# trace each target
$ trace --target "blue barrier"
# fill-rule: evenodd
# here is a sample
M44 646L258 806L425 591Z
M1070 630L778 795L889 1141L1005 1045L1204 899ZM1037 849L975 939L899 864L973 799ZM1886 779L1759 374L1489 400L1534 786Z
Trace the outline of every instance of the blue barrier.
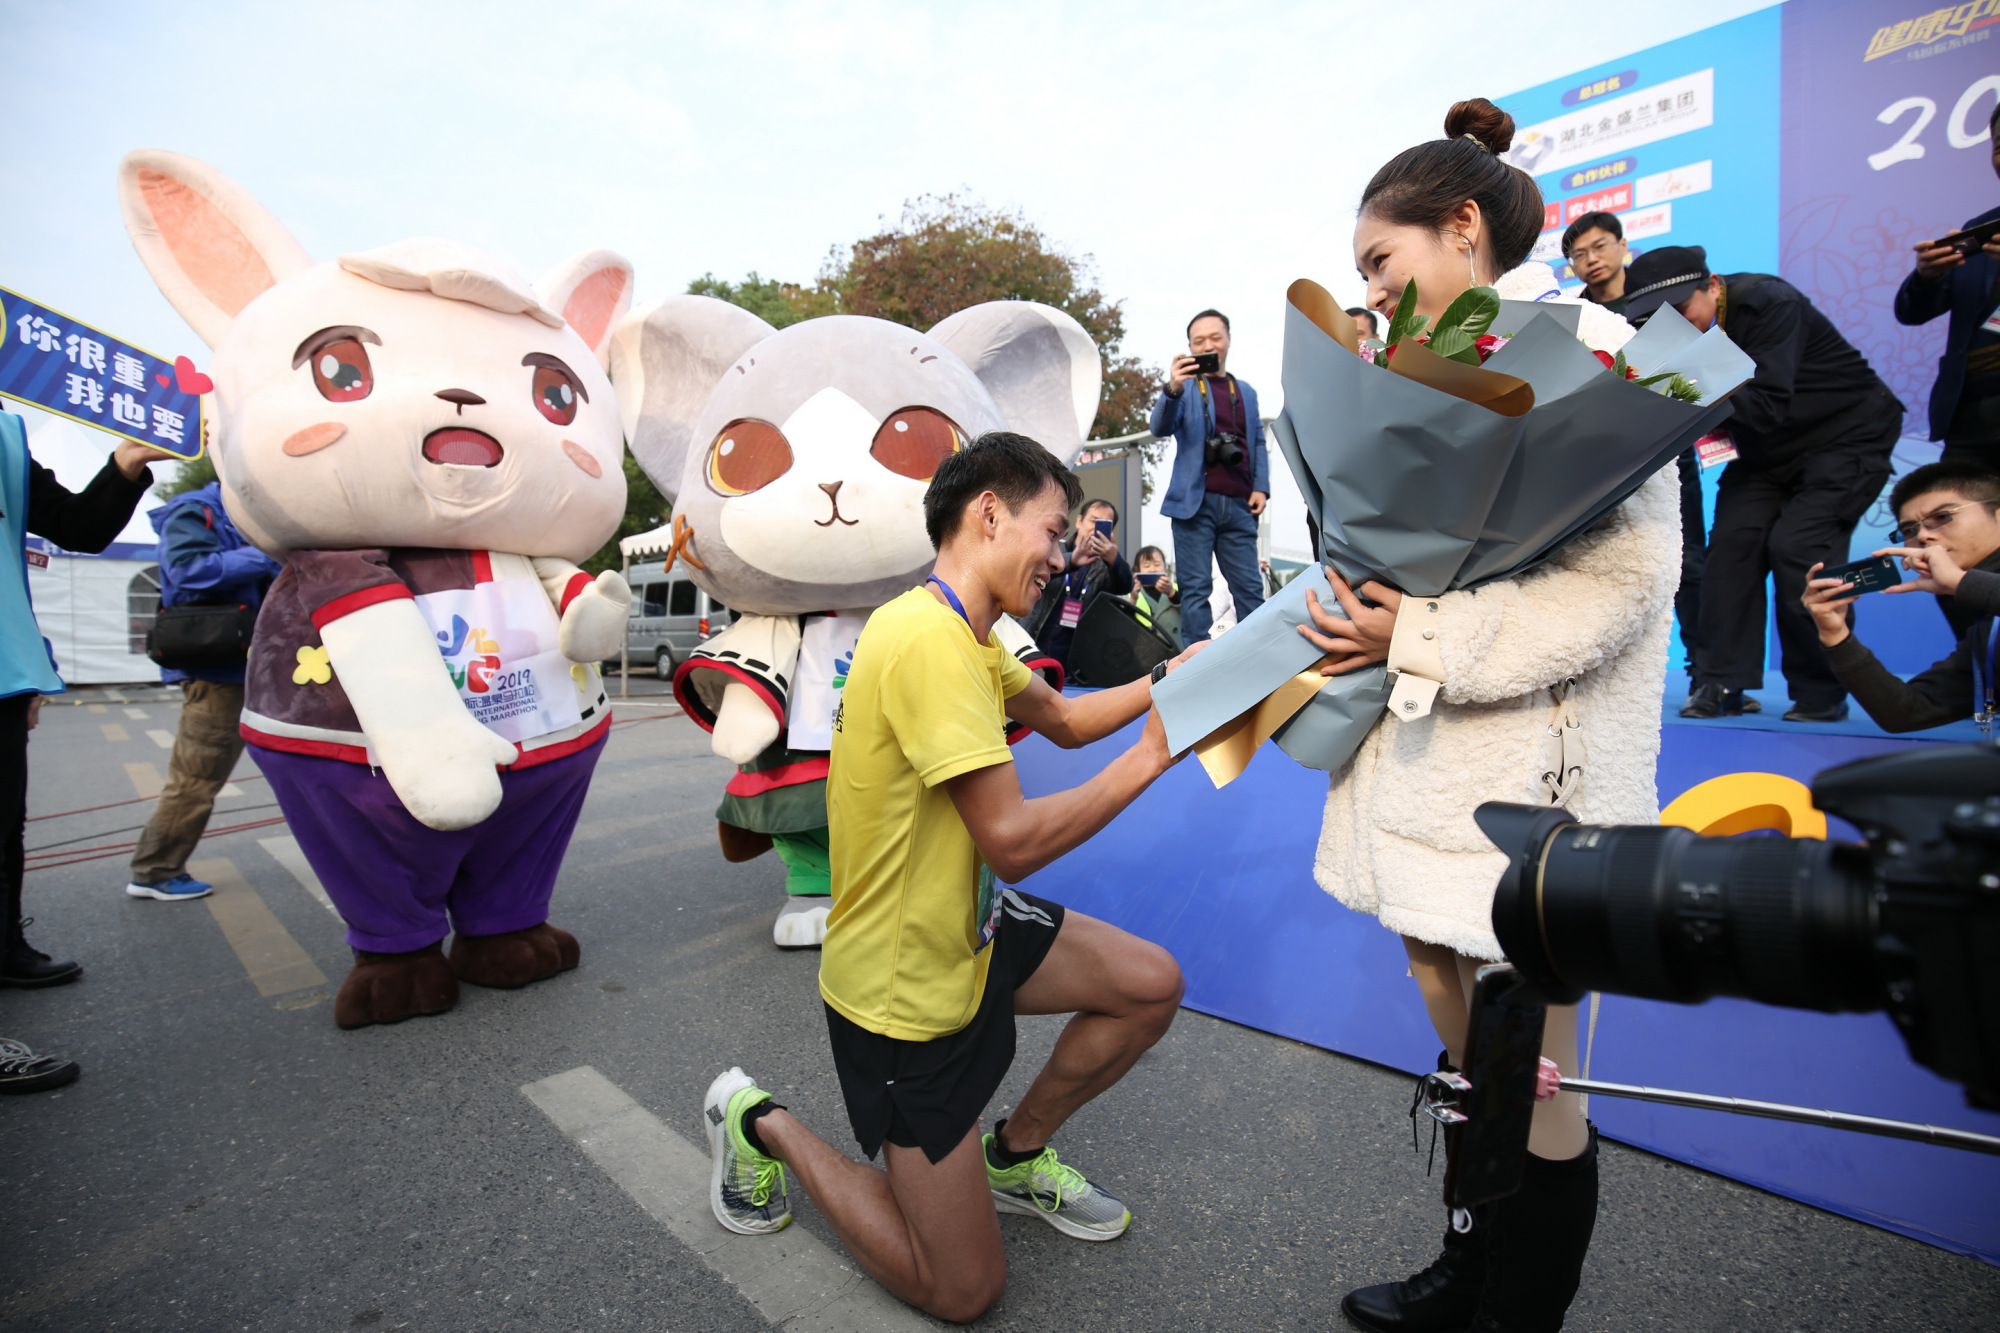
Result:
M1311 875L1327 781L1267 744L1238 781L1217 792L1194 761L1179 765L1094 840L1026 881L1031 890L1158 942L1176 956L1187 976L1187 1005L1205 1013L1413 1073L1433 1068L1438 1047L1397 937L1319 890ZM1808 1014L1724 1000L1693 1008L1605 995L1594 1022L1589 1073L1602 1079L1809 1105L2000 1134L2000 1115L1969 1110L1957 1088L1913 1063L1886 1016ZM1599 1097L1589 1112L1608 1137L2000 1265L2000 1158L1805 1126ZM1914 742L1795 726L1784 732L1675 720L1664 727L1659 782L1663 804L1706 778L1737 771L1775 772L1805 781L1822 768ZM1024 787L1034 797L1085 781L1138 735L1134 727L1074 753L1034 736L1015 748Z

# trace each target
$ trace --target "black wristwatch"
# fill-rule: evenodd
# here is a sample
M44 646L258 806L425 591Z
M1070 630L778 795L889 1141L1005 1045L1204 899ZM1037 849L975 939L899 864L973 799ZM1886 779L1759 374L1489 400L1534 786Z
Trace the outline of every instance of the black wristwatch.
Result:
M1169 672L1170 661L1162 661L1153 668L1150 677L1152 683L1157 684L1163 680Z

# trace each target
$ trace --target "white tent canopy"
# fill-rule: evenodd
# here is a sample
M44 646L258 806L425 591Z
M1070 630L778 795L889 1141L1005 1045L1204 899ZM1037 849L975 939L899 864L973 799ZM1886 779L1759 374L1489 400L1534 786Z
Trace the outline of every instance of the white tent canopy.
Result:
M143 639L158 606L157 538L145 514L160 503L150 495L142 499L132 518L104 555L81 555L31 537L29 547L48 556L46 568L29 564L30 587L39 626L52 647L60 675L71 684L158 682L160 669L143 655ZM30 436L30 453L70 491L81 491L103 466L117 441L111 435L50 416Z

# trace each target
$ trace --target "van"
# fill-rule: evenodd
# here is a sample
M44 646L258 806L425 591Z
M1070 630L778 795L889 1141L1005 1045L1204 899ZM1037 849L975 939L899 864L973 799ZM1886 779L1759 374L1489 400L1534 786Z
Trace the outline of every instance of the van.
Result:
M634 597L628 619L627 653L631 670L638 672L651 668L660 679L670 679L677 665L704 641L736 619L738 614L711 598L680 569L669 571L664 562L652 561L632 565L626 575Z

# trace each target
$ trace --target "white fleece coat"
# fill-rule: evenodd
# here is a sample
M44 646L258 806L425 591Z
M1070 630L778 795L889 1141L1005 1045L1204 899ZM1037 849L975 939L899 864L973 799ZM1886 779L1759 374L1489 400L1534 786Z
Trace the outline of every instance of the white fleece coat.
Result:
M1581 538L1521 577L1439 597L1435 622L1444 682L1429 716L1407 723L1385 716L1347 765L1332 775L1315 869L1316 881L1348 907L1377 915L1386 928L1490 961L1503 956L1490 924L1491 902L1506 859L1479 831L1471 814L1488 799L1545 805L1546 730L1553 713L1552 687L1574 678L1570 696L1586 747L1581 781L1565 805L1583 822L1655 823L1659 813L1655 776L1672 602L1680 574L1679 499L1675 468L1664 468ZM1633 335L1623 318L1584 302L1579 334L1592 349L1614 352ZM1557 287L1548 266L1530 262L1495 284L1504 298L1534 300Z

